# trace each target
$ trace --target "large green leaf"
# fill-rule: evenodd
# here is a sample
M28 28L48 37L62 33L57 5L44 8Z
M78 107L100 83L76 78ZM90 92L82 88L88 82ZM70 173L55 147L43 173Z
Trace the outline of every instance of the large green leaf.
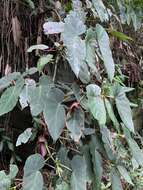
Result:
M94 7L98 14L101 21L103 22L104 21L108 21L109 20L109 16L107 10L102 1L103 0L92 0L92 2L94 6Z
M119 175L118 171L115 169L113 169L111 173L112 183L112 190L123 190Z
M48 95L47 98L46 103L44 100L45 105L44 110L44 118L47 124L49 132L55 142L57 140L62 132L63 129L65 125L65 110L63 105L61 104L64 98L64 93L59 89L55 88L51 90Z
M42 174L38 171L41 169L42 169L45 163L44 159L43 158L40 154L34 154L30 156L29 156L27 160L26 161L24 168L23 186L23 190L42 190L43 188L43 179Z
M113 60L112 53L110 48L110 44L109 37L105 29L99 24L97 24L96 27L96 31L97 39L99 46L103 59L105 67L107 71L108 77L110 80L111 82L114 76L115 70L115 65Z
M102 98L101 94L101 90L99 86L93 84L86 86L88 100L87 104L88 108L92 114L95 119L97 119L100 125L104 125L106 122L106 111L103 98Z
M77 36L70 39L70 40L67 44L67 60L68 60L71 67L77 78L79 75L79 74L82 64L84 64L84 62L86 55L85 41L81 39L79 39L81 38Z
M5 90L0 99L0 116L5 114L11 111L16 105L18 101L18 98L24 85L24 80L23 78L19 78L16 83L15 86L9 87L9 88Z
M64 32L62 37L63 37L64 44L66 45L67 49L67 60L68 60L71 67L76 76L77 77L78 77L81 69L81 67L84 63L85 58L86 56L86 52L85 41L80 38L79 35L83 34L85 32L86 28L82 19L80 16L80 13L77 11L71 11L69 15L65 18L65 23ZM85 79L85 76L84 77Z
M117 109L120 116L120 117L125 125L130 131L134 132L134 126L132 118L132 112L130 107L130 103L125 94L124 93L119 95L115 98L115 100Z
M86 190L86 163L84 158L80 156L76 155L76 157L75 155L71 162L72 170L73 170L71 178L71 190Z
M82 109L80 108L76 109L75 109L67 114L67 118L66 121L67 127L71 133L71 135L74 140L74 141L78 142L80 139L83 133L84 127L84 113Z

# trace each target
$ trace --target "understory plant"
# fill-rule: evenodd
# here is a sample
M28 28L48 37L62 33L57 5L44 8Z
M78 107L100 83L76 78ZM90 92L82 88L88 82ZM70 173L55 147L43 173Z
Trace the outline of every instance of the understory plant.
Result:
M134 41L133 37L129 37L128 34L124 34L124 28L132 27L135 31L141 28L142 22L143 7L138 5L139 2L125 0L109 1L105 2L101 0L84 1L74 0L63 3L62 1L55 2L56 6L55 11L56 17L48 17L43 26L43 31L48 40L47 44L36 44L31 46L27 51L30 55L36 53L39 57L36 67L28 68L23 73L17 72L13 72L5 76L0 79L0 88L1 92L0 103L0 117L12 111L17 105L22 110L30 108L30 113L33 119L33 128L28 128L19 135L15 146L19 146L36 140L35 153L27 158L24 168L24 173L23 180L16 185L14 184L18 170L17 165L11 165L9 175L2 171L0 173L0 189L3 190L21 188L24 190L40 190L44 189L67 190L103 190L108 189L117 190L130 189L139 190L143 185L142 169L143 165L142 138L136 132L134 125L132 113L132 108L137 107L141 98L135 101L133 96L135 89L128 82L131 76L125 74L124 56L120 60L115 51L126 48L127 54L132 54L130 47ZM50 187L46 187L41 171L42 167L49 168L50 176L54 173L50 182ZM130 82L139 82L139 78L133 78ZM114 51L115 44L119 47ZM143 86L139 84L140 91Z

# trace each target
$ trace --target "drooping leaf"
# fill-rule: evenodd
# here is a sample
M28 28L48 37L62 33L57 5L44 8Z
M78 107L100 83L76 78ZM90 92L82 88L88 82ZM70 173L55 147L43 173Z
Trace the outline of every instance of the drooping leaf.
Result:
M123 178L130 184L133 185L133 183L129 174L126 168L122 166L119 165L117 166L118 170Z
M95 119L97 119L97 121L98 121L100 125L104 125L106 122L106 112L103 97L102 99L100 92L101 94L101 90L99 86L92 84L90 85L88 85L86 89L87 89L87 95L88 99L87 106L90 111Z
M38 50L36 49L41 50L45 50L49 48L47 45L41 44L37 44L39 45L33 45L29 48L28 48L27 52L29 53L33 51L34 50Z
M23 133L19 135L16 143L16 146L20 146L22 143L26 144L32 135L31 129L32 130L31 128L27 128Z
M85 159L86 165L86 175L87 177L86 178L87 182L91 183L94 178L93 167L92 159L90 150L90 146L86 144L86 146L85 144L82 148L83 155Z
M43 28L44 28L44 32L46 35L51 34L56 34L64 32L64 23L62 22L49 22L51 21L44 23Z
M99 46L103 59L105 67L107 71L108 77L110 80L111 82L114 76L115 70L115 65L113 60L112 53L110 47L109 37L107 33L103 27L99 24L97 24L96 27L96 31L97 39Z
M91 150L92 158L93 165L94 175L94 188L98 190L102 189L101 188L101 182L103 170L102 164L102 160L101 156L97 150L96 151L96 146L93 153Z
M96 58L95 49L96 35L95 31L94 31L91 29L90 28L87 32L86 37L86 41L85 39L86 45L86 60L88 64L91 69L91 72L95 74L96 74L96 75L99 79L99 75L96 67Z
M64 106L60 103L62 102L64 98L64 93L59 89L55 88L51 90L48 95L47 98L46 102L43 103L45 104L44 111L44 118L47 124L49 132L55 142L57 140L62 132L63 129L65 125L65 111Z
M9 87L9 88L5 90L0 99L0 116L5 114L11 111L16 105L18 101L18 98L24 85L24 80L23 78L19 78L16 83L15 86Z
M125 125L130 131L134 132L134 126L132 118L132 112L130 107L130 103L125 94L120 94L122 95L118 95L115 99L117 109L120 116L122 120Z
M100 131L102 135L102 140L104 144L105 149L107 154L110 159L110 160L114 160L116 158L116 154L114 145L111 132L110 131L107 127L107 126L102 125L101 127L100 125Z
M79 75L81 67L84 63L85 58L86 54L86 52L85 41L80 38L79 35L83 34L85 32L86 28L84 24L84 22L81 18L78 11L71 11L69 15L65 18L65 25L64 32L62 37L65 45L66 45L67 49L67 59L72 69L76 76L77 78ZM85 76L84 77L85 79Z
M68 60L71 67L77 78L79 75L79 73L82 65L85 59L86 53L85 45L85 41L81 40L80 37L76 36L78 37L73 37L67 44L67 60Z
M142 151L135 140L131 137L130 132L127 128L123 127L123 130L126 137L128 143L131 150L131 152L133 156L133 157L140 166L143 166L143 152Z
M80 108L76 109L75 109L67 114L67 118L66 121L67 127L71 133L71 135L75 142L78 142L80 139L82 135L84 128L84 113L82 109Z
M87 65L86 62L83 61L81 67L80 66L79 79L80 79L82 83L87 84L90 82L90 73Z
M99 18L100 18L101 22L106 21L110 20L109 19L109 17L106 7L104 5L102 0L92 0L93 5L98 14Z
M106 98L105 100L105 104L107 111L107 112L115 127L118 129L119 125L118 121L115 115L111 104L109 100Z
M37 66L38 71L40 71L41 72L46 64L50 62L52 60L53 56L54 55L49 54L48 55L40 57L38 61Z
M113 169L111 173L112 183L112 190L123 190L119 175L118 171L115 169Z
M76 155L76 157L75 155L71 162L72 170L73 170L71 178L71 190L86 190L86 163L84 158L80 156Z

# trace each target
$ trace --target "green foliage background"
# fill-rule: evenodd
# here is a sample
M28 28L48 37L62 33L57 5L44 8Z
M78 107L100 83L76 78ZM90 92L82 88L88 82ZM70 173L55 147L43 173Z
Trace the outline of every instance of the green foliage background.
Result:
M142 1L127 1L121 0L113 1L91 0L81 1L77 0L69 1L41 1L40 5L36 1L28 0L10 5L23 10L26 6L31 15L34 24L35 18L41 18L31 30L37 29L38 24L38 33L36 37L26 31L22 25L21 18L17 15L12 15L12 32L8 39L12 38L13 42L4 44L7 40L1 38L2 62L2 75L4 75L0 80L0 89L1 93L0 102L0 116L5 118L15 107L19 107L21 111L29 108L33 120L32 127L24 129L22 133L17 137L17 142L11 145L11 141L2 134L2 143L6 142L13 152L9 175L4 170L0 171L0 189L5 190L19 188L25 190L41 190L45 189L66 190L101 190L110 189L114 190L131 189L138 190L143 188L143 181L142 176L143 166L142 135L141 131L143 126L142 113L143 92L142 75L142 38L138 39L139 34L141 37L143 13ZM20 146L27 143L27 147L31 142L35 143L35 154L29 155L24 166L24 173L21 183L16 184L18 168L16 164L18 160L18 156L15 151L15 147ZM14 46L16 54L25 57L13 63L14 57L7 51L9 46L12 54ZM46 172L50 177L50 181L44 181L44 172L40 169L47 168ZM22 40L25 40L25 46L23 49ZM12 59L12 65L7 61ZM24 51L24 54L17 54ZM33 39L36 39L37 44Z

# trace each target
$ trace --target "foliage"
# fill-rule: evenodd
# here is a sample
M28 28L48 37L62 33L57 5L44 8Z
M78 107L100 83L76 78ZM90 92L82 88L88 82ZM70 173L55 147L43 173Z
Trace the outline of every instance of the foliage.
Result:
M107 2L94 0L84 2L77 0L73 0L67 10L63 10L62 6L57 9L60 23L50 18L43 26L45 34L52 39L53 47L50 47L50 43L46 45L42 44L33 45L26 51L29 53L38 52L39 58L37 66L26 70L24 73L14 72L0 79L0 89L2 93L0 100L0 117L12 111L16 105L20 105L22 110L29 106L33 120L38 127L28 128L18 136L16 147L36 139L40 147L39 154L34 154L27 158L24 168L24 173L22 187L23 190L42 190L44 187L44 182L42 174L40 170L47 165L54 169L55 175L52 185L56 190L64 189L67 190L82 190L91 189L102 190L104 189L121 190L127 187L137 189L136 176L136 172L143 167L143 153L141 148L135 138L136 131L134 127L132 112L132 107L134 104L129 101L128 97L133 89L127 85L126 77L122 72L123 68L121 62L117 61L113 51L114 43L127 44L128 50L131 42L135 40L124 33L122 29L126 23L131 26L131 22L135 30L141 27L142 19L142 11L141 7L136 6L136 2L120 0ZM11 164L9 176L3 171L0 172L0 188L5 190L13 188L13 181L17 174L17 167ZM61 82L58 76L58 72L62 73L64 66L69 64L74 79L69 83ZM46 67L54 66L54 73L47 75L46 73ZM56 150L52 153L48 143L51 138L53 147L57 145ZM36 9L33 1L26 1L32 9ZM34 74L38 75L38 80L33 79ZM54 47L54 54L49 50ZM62 11L65 11L65 17L62 16ZM58 1L61 6L63 4ZM62 70L60 68L62 62Z

